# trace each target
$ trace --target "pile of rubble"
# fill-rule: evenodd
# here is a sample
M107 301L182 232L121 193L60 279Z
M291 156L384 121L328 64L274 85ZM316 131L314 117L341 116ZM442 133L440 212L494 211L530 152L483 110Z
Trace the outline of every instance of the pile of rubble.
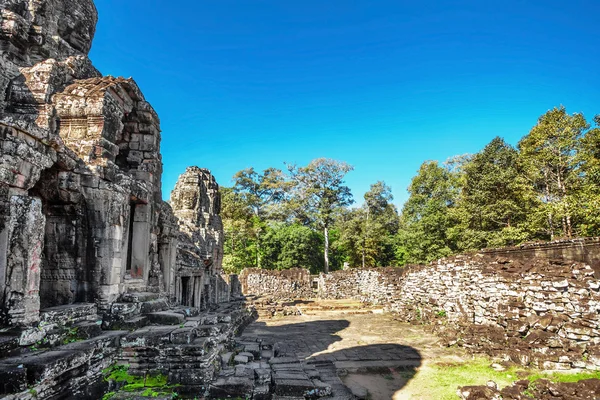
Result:
M496 384L490 380L486 386L472 386L460 388L457 392L458 396L464 400L527 400L531 399L542 400L597 400L600 393L600 380L596 379L590 379L572 383L554 383L548 380L542 379L532 382L525 380L517 381L511 386L499 390Z

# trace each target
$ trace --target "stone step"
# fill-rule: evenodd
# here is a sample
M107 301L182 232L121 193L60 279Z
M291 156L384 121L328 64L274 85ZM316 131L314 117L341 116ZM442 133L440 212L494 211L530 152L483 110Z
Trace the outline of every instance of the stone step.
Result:
M136 330L144 327L148 325L149 321L147 316L138 316L123 321L119 321L112 324L112 329L127 330Z
M149 348L170 342L170 334L178 327L171 325L162 325L160 326L147 326L130 333L123 338L122 343L122 347L133 348L140 347Z
M14 332L16 333L6 333L0 334L0 354L4 357L16 355L20 352L19 340L21 335L22 334Z
M162 299L155 299L157 300L153 300L142 302L141 305L141 313L144 314L152 313L162 311L168 310L169 309L169 305L167 304L166 300Z
M133 292L131 293L124 293L121 297L120 301L126 303L139 303L146 302L159 299L160 295L159 293L149 292Z
M10 381L10 385L4 385L4 391L10 390L14 393L43 380L53 380L68 371L91 362L91 360L104 358L104 351L116 352L116 348L121 337L125 336L129 332L123 331L111 331L90 339L60 346L52 350L29 353L21 356L7 358L0 360L0 382Z
M78 303L48 308L40 311L40 318L41 322L51 323L55 323L63 325L70 325L84 321L94 321L99 320L96 304L90 303Z
M170 339L171 343L176 344L191 344L197 338L196 332L194 328L187 328L183 327L185 328L180 328L173 331L170 335Z
M302 376L298 376L296 379L279 377L278 378L277 374L273 377L274 387L274 394L282 396L296 396L309 397L311 392L315 391L315 387L312 381L307 378L303 378Z
M81 322L74 325L73 327L77 329L77 336L82 339L90 339L102 335L104 331L102 329L101 323L95 322L89 322Z
M200 325L195 328L198 337L205 337L216 336L228 329L231 326L228 324L216 324L214 325Z
M218 379L214 382L212 382L209 388L209 398L223 399L228 398L246 398L246 394L253 393L253 381L248 378L231 376L233 377L221 378Z
M141 303L116 302L111 305L110 313L113 318L123 320L134 318L141 315Z
M174 312L180 313L186 317L187 318L191 318L199 316L201 312L199 308L191 307L178 306L170 309Z
M168 311L161 311L159 312L154 312L145 314L149 321L152 323L160 325L179 325L185 323L185 317L181 314Z

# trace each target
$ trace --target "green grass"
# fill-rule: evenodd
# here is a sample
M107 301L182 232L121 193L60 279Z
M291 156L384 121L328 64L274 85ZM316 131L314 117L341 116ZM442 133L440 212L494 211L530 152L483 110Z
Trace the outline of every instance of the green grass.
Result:
M517 372L523 370L514 367L503 371L496 371L490 367L491 361L484 357L476 357L472 361L462 364L436 365L418 372L410 383L426 390L423 393L427 398L444 400L457 399L456 391L458 387L475 385L484 385L487 381L492 380L497 383L499 387L504 387L511 384L518 379Z
M600 379L600 372L558 373L547 373L538 370L515 366L502 371L497 371L490 367L492 361L485 357L481 356L462 364L440 364L424 368L418 372L408 383L413 388L412 392L419 391L420 398L427 399L454 400L458 398L456 392L459 387L477 385L484 385L491 380L497 383L499 388L503 388L512 385L516 380L527 379L532 382L542 379L547 379L553 382L576 382L586 379Z
M577 382L582 380L591 379L600 379L600 371L592 372L579 372L575 373L571 372L558 372L548 373L541 371L537 371L526 378L533 382L540 379L547 379L553 382L558 383L562 383Z

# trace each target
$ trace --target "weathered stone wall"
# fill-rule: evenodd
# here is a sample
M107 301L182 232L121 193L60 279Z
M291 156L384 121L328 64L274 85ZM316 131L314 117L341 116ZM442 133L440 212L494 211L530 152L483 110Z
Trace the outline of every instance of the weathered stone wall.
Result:
M523 244L518 246L494 249L485 249L481 252L492 256L501 256L513 258L529 259L536 258L558 259L583 262L591 266L595 271L597 277L600 277L600 237L593 237L591 238L581 238L557 240L552 242L530 243Z
M318 293L320 298L335 299L352 298L371 303L387 305L394 301L398 293L405 270L396 268L383 268L379 269L353 269L342 271L336 271L327 275L321 274L319 278L319 288Z
M590 267L583 263L564 261L553 261L541 258L526 261L480 255L445 258L427 266L413 266L402 269L390 268L340 271L319 277L318 296L322 298L352 298L385 306L388 310L400 314L406 321L421 322L434 322L450 343L459 343L515 362L547 369L564 369L577 368L600 369L600 282ZM287 298L317 297L308 291L310 284L308 271L300 272L247 270L242 272L242 287L245 294L268 295L282 291Z
M267 296L278 299L310 298L315 295L311 285L312 280L309 270L298 268L291 269L278 271L278 270L244 269L239 276L242 293L247 294L251 294L263 296Z

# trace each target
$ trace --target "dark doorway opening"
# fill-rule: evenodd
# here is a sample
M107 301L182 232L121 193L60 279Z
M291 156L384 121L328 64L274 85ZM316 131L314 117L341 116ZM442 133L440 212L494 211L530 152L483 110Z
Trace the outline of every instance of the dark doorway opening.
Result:
M181 280L181 304L187 306L191 305L190 304L190 277L182 277Z

